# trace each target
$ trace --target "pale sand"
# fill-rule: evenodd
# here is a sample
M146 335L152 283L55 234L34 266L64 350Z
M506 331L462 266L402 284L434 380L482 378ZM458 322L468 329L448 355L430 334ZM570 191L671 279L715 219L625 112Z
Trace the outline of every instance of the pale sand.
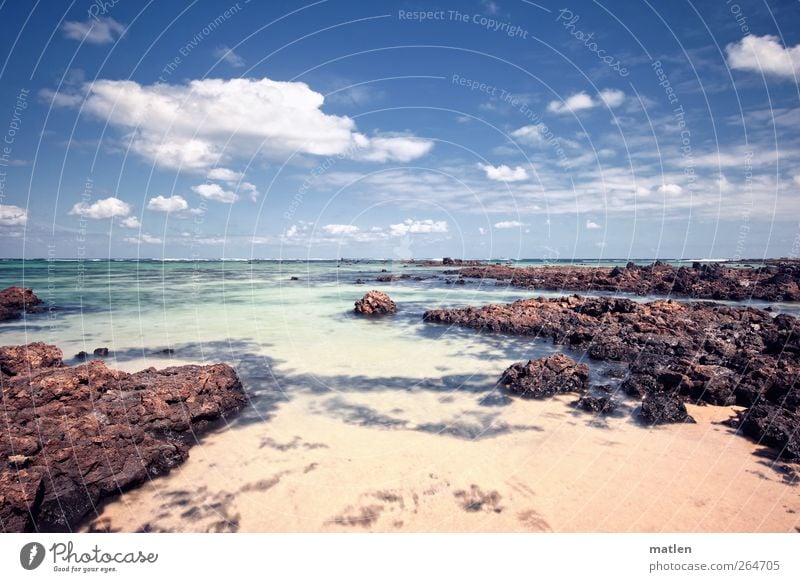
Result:
M514 400L509 406L476 407L479 394L375 389L376 392L299 394L271 409L270 419L220 430L203 438L191 451L190 460L167 477L157 479L103 507L101 521L115 530L298 532L341 531L493 532L541 531L548 532L702 532L757 531L794 532L800 525L800 487L788 485L782 472L772 467L768 458L753 454L762 449L718 422L730 416L733 409L689 406L698 424L643 428L627 417L608 419L606 426L599 426L590 414L576 412L567 406L573 396L543 401ZM481 426L512 429L475 439L425 432L425 424L446 422L468 431ZM378 428L368 410L392 417L399 426Z

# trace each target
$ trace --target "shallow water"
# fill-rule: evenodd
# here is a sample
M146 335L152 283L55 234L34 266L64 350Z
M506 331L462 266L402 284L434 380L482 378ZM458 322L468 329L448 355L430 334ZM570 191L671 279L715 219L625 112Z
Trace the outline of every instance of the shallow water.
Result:
M569 408L570 396L537 403L509 399L495 389L496 379L510 363L552 353L558 348L534 338L508 337L421 323L423 310L437 307L510 301L539 294L482 282L451 286L439 269L381 262L166 262L100 261L92 262L0 261L0 285L25 284L48 302L49 311L0 328L1 345L43 341L61 346L67 361L80 350L109 347L108 366L134 371L147 367L224 361L236 367L252 403L224 426L203 437L183 467L97 509L97 522L108 528L124 530L251 531L393 530L432 531L661 531L791 531L798 525L798 490L762 450L719 423L732 411L711 406L692 410L699 424L644 430L629 418L635 404L604 422ZM396 316L373 320L352 316L353 301L373 287L388 291L400 307ZM409 278L388 284L373 281L382 270ZM588 361L595 379L605 383L602 365ZM784 305L775 308L796 313L796 306Z

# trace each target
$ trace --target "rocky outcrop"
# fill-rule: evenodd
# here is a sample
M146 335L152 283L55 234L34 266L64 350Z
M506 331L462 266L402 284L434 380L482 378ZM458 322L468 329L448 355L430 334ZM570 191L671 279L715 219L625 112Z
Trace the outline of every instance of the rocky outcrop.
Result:
M641 419L646 422L689 422L683 402L717 405L759 406L765 416L780 419L783 437L769 434L769 423L751 421L742 425L742 433L767 443L791 443L789 436L800 431L800 321L784 313L773 318L769 312L751 308L726 306L707 302L676 303L668 300L640 303L621 298L572 296L563 298L522 300L511 304L428 311L424 316L425 321L452 324L489 331L544 337L574 349L584 350L593 359L628 363L628 370L621 387L626 393L643 398ZM777 449L784 458L795 459L795 447L782 445Z
M587 412L603 415L611 414L617 409L619 402L610 396L599 396L585 395L575 401L571 405L574 407Z
M734 300L759 299L770 301L800 301L800 262L787 260L756 268L734 268L717 263L695 263L690 267L677 267L658 261L652 264L640 266L629 262L625 268L553 266L517 268L503 265L485 265L460 269L459 273L465 277L497 280L498 284L534 289L578 292L599 291L624 292L642 295L669 295L684 296L702 299Z
M385 293L375 290L371 290L365 294L362 298L356 301L354 309L355 313L368 316L375 315L383 315L395 313L397 309L395 302Z
M670 423L695 423L695 421L688 413L684 403L678 394L665 392L648 392L644 397L641 404L640 417L647 424L656 425Z
M558 393L577 392L584 392L588 385L589 368L584 364L577 364L570 358L561 353L523 363L516 363L505 370L500 380L500 384L510 392L525 397L540 398L552 396Z
M205 366L189 365L158 370L150 368L134 374L109 369L100 360L72 367L63 366L60 349L43 344L0 348L4 413L0 419L0 524L5 531L70 531L94 510L100 500L135 486L150 478L164 474L185 460L198 432L208 427L212 422L244 405L246 398L235 370L223 364Z
M0 322L20 319L26 313L33 313L40 312L43 307L43 302L34 294L32 289L13 286L0 291Z
M761 444L774 448L781 452L781 456L788 459L800 460L800 418L796 412L776 406L771 406L765 403L761 403L741 412L729 423L744 434L752 438Z

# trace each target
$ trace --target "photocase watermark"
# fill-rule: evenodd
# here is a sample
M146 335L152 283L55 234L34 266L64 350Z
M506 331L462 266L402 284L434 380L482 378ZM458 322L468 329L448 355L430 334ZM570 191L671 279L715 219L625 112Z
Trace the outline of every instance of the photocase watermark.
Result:
M75 284L76 291L81 293L85 285L86 270L85 266L86 248L86 239L88 231L88 219L84 213L80 213L78 220L78 230L75 239L77 243L76 251L77 269ZM94 181L92 177L88 176L85 181L83 190L81 194L81 207L87 207L93 195L94 187Z
M97 543L87 551L77 550L73 542L64 542L53 543L47 551L41 543L35 542L29 542L20 549L20 566L26 570L35 570L43 564L46 557L50 556L53 571L60 573L114 573L119 571L119 565L144 565L156 563L159 557L159 553L139 551L105 551Z
M100 16L105 16L122 0L94 0L88 8L88 16L98 21Z
M742 259L747 240L751 229L750 224L750 220L753 208L753 201L752 198L748 201L742 216L742 223L739 228L736 247L732 260L737 261ZM752 195L753 177L753 152L749 150L745 152L744 167L744 181L746 191Z
M248 4L249 0L242 2L237 2L218 15L216 18L210 21L191 38L191 39L178 49L178 53L162 68L158 81L164 83L172 76L182 63L184 58L186 58L215 31L223 24L243 9L242 4Z
M606 50L600 47L596 39L594 32L585 32L577 28L576 25L580 19L580 15L575 15L571 9L563 8L558 13L555 21L561 23L566 30L576 39L582 42L587 49L596 55L598 59L604 63L612 70L616 72L622 77L627 77L630 73L627 68L623 66L620 60L612 55L608 54Z
M438 10L420 11L398 10L398 20L414 22L439 21L463 23L475 25L493 33L501 33L511 38L519 38L527 40L530 34L527 29L509 22L489 17L479 13L467 13L456 10Z
M739 27L741 32L745 35L751 34L751 30L746 17L743 13L740 5L732 0L726 0L726 4L728 5L730 12L734 18Z

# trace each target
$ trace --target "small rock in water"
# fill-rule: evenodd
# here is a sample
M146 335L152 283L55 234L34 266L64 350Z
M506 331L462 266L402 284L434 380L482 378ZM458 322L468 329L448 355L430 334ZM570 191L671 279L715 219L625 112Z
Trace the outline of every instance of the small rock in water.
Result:
M75 355L75 359L82 361L89 359L90 355L85 351L82 350L76 354Z
M109 355L109 351L107 347L102 347L94 349L93 354L96 356L104 357Z
M371 290L364 295L361 299L356 301L354 309L355 313L363 315L381 315L395 313L397 309L395 302L385 293L375 290Z

